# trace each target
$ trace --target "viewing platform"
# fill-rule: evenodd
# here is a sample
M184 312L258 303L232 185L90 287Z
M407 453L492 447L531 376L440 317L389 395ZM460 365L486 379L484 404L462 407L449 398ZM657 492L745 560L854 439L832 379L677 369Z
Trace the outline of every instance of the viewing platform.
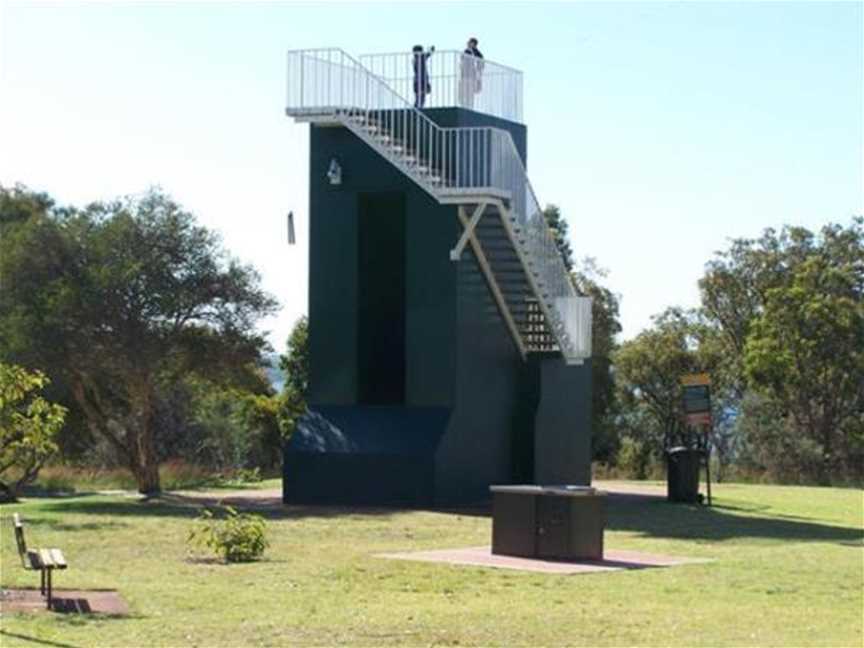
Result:
M521 71L484 58L478 58L457 50L435 50L427 60L427 72L430 91L425 98L424 108L460 108L482 113L517 123L523 123L523 75ZM412 96L414 84L413 60L415 55L411 52L388 53L359 55L359 60L364 66L403 96Z
M416 97L414 64L415 56L411 51L361 55L354 59L341 50L333 48L318 48L288 52L289 91L286 106L289 115L313 121L316 115L326 116L338 107L345 107L347 100L359 101L363 108L386 110L396 108L390 98L393 93L412 103ZM521 71L484 58L473 57L457 50L437 50L426 59L426 76L428 91L424 96L423 109L446 108L461 108L515 123L523 124L523 75Z

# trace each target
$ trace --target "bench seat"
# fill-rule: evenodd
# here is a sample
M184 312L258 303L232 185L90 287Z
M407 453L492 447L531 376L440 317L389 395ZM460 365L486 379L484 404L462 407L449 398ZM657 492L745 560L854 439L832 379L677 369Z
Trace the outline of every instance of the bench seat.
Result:
M28 549L26 541L23 524L18 513L14 513L13 518L17 548L24 569L40 571L41 577L40 590L43 595L47 595L47 606L50 610L52 603L52 575L55 570L65 570L68 565L63 553L59 549L51 548Z
M29 564L25 563L25 569L39 570L48 569L67 569L67 563L65 558L60 550L55 548L47 549L42 548L37 550L27 549L27 560Z

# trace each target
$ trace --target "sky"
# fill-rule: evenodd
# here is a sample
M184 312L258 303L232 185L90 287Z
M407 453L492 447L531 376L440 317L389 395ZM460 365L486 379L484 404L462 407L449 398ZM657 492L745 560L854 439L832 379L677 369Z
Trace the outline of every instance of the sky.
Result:
M734 238L756 236L765 228L793 224L816 229L829 222L849 223L852 216L864 212L862 151L864 104L864 4L819 2L397 3L25 3L0 0L0 185L19 183L51 194L61 204L81 205L160 187L222 236L229 253L259 269L263 286L283 304L279 315L260 324L280 351L295 320L307 310L308 127L285 117L285 51L309 47L340 47L353 54L407 50L417 42L455 50L474 34L486 58L523 70L529 175L540 202L558 204L570 225L571 244L577 257L592 257L609 272L605 282L621 297L622 340L635 336L669 305L695 306L705 263ZM286 245L286 212L295 214L299 245Z

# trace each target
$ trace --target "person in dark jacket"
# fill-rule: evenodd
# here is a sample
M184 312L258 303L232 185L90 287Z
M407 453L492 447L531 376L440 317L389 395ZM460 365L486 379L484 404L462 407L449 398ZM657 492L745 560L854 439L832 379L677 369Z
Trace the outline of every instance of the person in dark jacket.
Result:
M424 108L426 96L431 92L431 84L429 78L427 61L435 49L432 45L428 52L424 52L422 45L415 45L412 50L413 54L413 62L414 80L413 87L415 95L415 108Z
M473 37L468 40L466 48L463 53L461 63L460 86L459 90L460 100L461 107L472 109L474 104L474 95L482 90L482 77L484 65L483 56L478 47L478 40Z

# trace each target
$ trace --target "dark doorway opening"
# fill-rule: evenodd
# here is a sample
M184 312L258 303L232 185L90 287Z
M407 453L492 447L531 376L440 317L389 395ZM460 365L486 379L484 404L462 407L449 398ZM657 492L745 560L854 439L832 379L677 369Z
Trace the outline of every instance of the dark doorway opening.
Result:
M405 198L403 193L367 193L359 195L358 252L358 401L364 404L405 404L405 322L406 300L405 235Z

